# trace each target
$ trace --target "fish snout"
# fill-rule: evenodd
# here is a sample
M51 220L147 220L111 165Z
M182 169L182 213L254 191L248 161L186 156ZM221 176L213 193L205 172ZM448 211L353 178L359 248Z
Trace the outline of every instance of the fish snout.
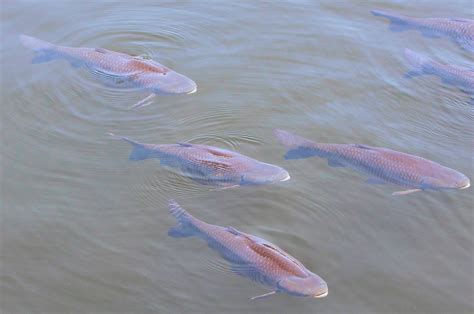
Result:
M273 183L286 181L290 179L289 173L284 169L278 166L264 163L260 163L247 172L241 176L240 185L256 185L269 184Z
M312 296L315 298L322 298L327 296L328 294L328 287L326 283L325 282L320 284L321 286L317 288L314 295Z
M289 180L291 178L290 175L287 170L282 169L282 171L280 177L281 179L278 181L283 182Z
M191 94L197 91L197 85L194 81L187 77L174 71L170 71L163 74L156 80L154 88L155 93L160 94Z
M311 274L310 276L302 278L302 277L291 276L286 278L279 281L277 285L279 291L287 293L291 295L306 297L322 298L328 295L328 287L326 282L322 278L315 274Z
M466 189L470 187L470 179L466 176L465 175L463 179L459 181L458 188L459 189Z

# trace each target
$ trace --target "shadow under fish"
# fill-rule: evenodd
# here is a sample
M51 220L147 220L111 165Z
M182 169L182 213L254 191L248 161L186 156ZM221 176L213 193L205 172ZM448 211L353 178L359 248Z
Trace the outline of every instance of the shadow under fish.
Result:
M410 17L391 12L379 10L372 10L372 15L379 16L389 19L391 23L389 29L395 32L399 32L409 30L419 30L426 37L434 38L447 37L459 45L467 51L474 52L474 20L459 18L418 18Z
M286 170L278 166L262 162L233 151L205 145L187 143L169 144L150 144L140 143L124 137L120 138L132 144L133 148L129 158L131 160L142 160L154 158L159 160L161 166L173 172L189 178L201 184L219 187L220 190L242 186L251 185L258 185L269 184L289 180L290 176Z
M391 183L409 188L402 191L394 192L393 195L402 195L425 190L464 189L470 187L470 180L462 173L421 157L400 152L389 149L358 144L340 144L316 143L286 131L277 129L273 132L280 142L288 149L284 159L301 159L316 156L328 159L328 165L332 167L348 167L368 175L367 183L376 184Z
M433 75L439 77L443 83L457 87L464 92L471 96L471 104L474 96L474 70L447 64L443 64L409 49L405 49L405 57L408 62L411 69L405 76L409 78L422 75Z
M74 67L78 67L85 68L100 79L104 84L120 88L137 88L151 93L149 96L133 105L130 108L142 107L150 104L148 101L156 95L166 95L189 94L196 92L197 88L196 83L192 80L183 75L176 72L155 61L133 56L123 53L113 51L101 48L69 47L56 45L36 38L25 35L20 35L20 41L24 46L33 50L36 54L31 63L41 63L53 60L66 60Z
M176 238L196 236L207 242L209 247L218 252L230 264L221 266L222 270L249 278L271 288L271 292L251 298L260 299L278 293L285 293L295 296L321 298L328 295L328 285L322 278L308 270L302 263L277 246L267 241L252 235L244 233L232 227L223 227L206 223L192 216L173 200L169 204L169 211L178 221L177 225L168 230L168 235Z

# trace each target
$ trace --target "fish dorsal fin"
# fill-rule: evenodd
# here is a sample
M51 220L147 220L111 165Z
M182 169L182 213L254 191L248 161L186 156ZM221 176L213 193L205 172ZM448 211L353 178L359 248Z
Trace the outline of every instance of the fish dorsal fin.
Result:
M100 48L93 48L96 52L104 54L114 54L118 56L124 57L128 59L133 57L125 53L119 52L114 51L98 47Z
M228 232L234 235L239 236L244 235L243 233L233 227L230 226L226 228Z
M363 144L351 144L351 146L362 149L370 150L374 148L371 147Z
M192 145L193 144L187 143L178 142L177 144L182 147L191 147Z
M450 20L452 21L464 23L474 23L474 21L472 20L461 18L451 18Z
M203 148L212 155L217 157L230 158L235 157L235 154L229 151L223 149L212 147L207 146Z
M108 50L103 48L95 48L95 51L103 54L109 53L112 52Z

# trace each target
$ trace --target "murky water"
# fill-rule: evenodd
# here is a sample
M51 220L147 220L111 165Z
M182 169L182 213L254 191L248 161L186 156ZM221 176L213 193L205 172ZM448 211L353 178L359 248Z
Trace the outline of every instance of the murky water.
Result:
M429 158L473 177L474 110L467 95L431 77L403 78L406 68L402 49L409 48L444 62L472 68L474 57L446 39L422 38L418 32L391 33L386 20L370 15L371 8L389 9L418 16L472 17L471 1L382 2L300 1L237 1L231 2L205 1L105 1L84 5L77 1L1 1L1 81L2 139L1 310L5 313L403 313L465 313L473 311L473 190L417 193L401 197L390 196L399 187L366 185L364 177L348 169L330 168L323 159L284 161L284 149L272 135L273 128L282 128L320 142L357 143L388 147ZM172 239L166 232L175 223L166 210L169 198L176 199L195 216L213 224L233 226L281 246L329 283L329 296L323 299L304 299L281 295L253 302L248 299L269 290L245 279L216 272L210 266L218 257L198 239ZM74 69L64 62L31 65L32 52L22 48L17 38L20 32L63 45L99 47L152 58L196 80L199 92L191 95L156 98L151 106L133 112L126 108L147 95L104 87L85 71ZM128 162L129 145L109 138L108 131L153 144L189 141L231 149L287 169L293 179L280 184L215 192L160 168L156 161Z

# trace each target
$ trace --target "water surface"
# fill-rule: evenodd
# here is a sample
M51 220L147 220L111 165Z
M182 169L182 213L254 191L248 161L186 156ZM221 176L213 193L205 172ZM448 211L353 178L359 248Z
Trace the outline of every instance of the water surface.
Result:
M104 1L85 5L71 1L4 1L1 5L1 147L2 151L1 298L1 312L12 313L461 313L473 312L473 190L391 196L396 187L366 185L364 177L348 169L330 168L323 159L283 161L284 149L272 135L273 128L282 128L315 141L383 146L428 158L473 177L474 108L466 95L432 77L402 78L407 68L402 54L405 47L445 62L473 68L474 57L446 39L425 39L417 32L391 33L385 20L370 15L373 8L397 11L408 15L472 18L471 1L396 1L372 1L362 4L349 1L236 1L232 3L213 1ZM167 214L167 202L172 197L192 214L210 223L233 227L266 239L282 247L329 283L329 296L323 299L303 299L280 295L254 302L248 299L269 290L240 277L222 274L209 266L218 258L198 239L172 239L166 233L175 221ZM74 69L64 62L31 65L32 53L21 46L17 38L20 32L62 45L97 47L149 57L197 81L197 94L156 98L151 106L133 112L126 108L147 95L104 87L85 71ZM293 178L281 184L210 192L208 188L161 169L155 161L128 162L129 145L106 136L109 131L148 143L194 142L235 150L254 158L286 168Z

